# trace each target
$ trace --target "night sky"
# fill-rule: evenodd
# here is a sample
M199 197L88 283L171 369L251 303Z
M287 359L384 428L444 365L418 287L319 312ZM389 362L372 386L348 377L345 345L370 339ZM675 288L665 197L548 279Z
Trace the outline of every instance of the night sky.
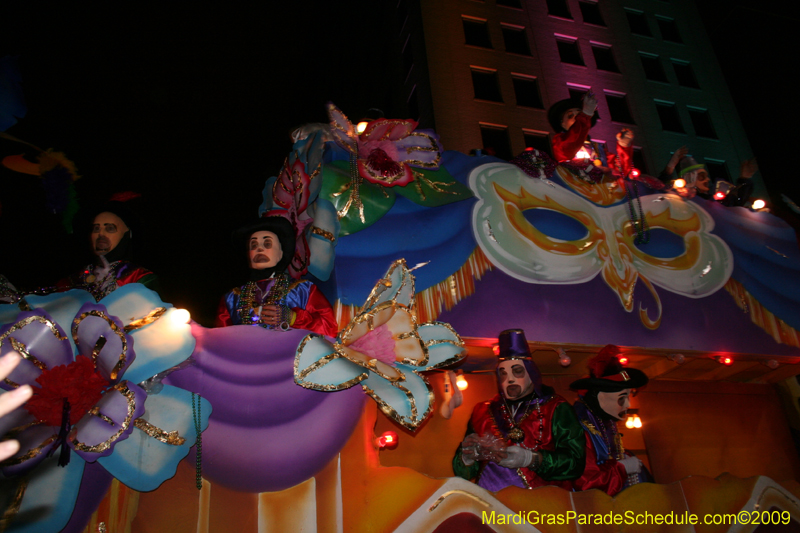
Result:
M64 2L44 11L33 2L3 2L0 8L0 56L18 55L29 113L6 132L40 147L64 151L83 176L76 184L80 206L88 206L118 191L133 190L143 195L134 206L147 222L134 240L139 243L137 262L160 274L163 299L190 310L197 321L210 326L219 296L243 280L243 258L230 249L230 231L255 217L265 179L277 174L291 147L290 130L307 122L326 122L325 102L332 101L355 120L376 106L394 118L391 107L394 85L389 60L392 29L383 22L393 8L391 2L361 0L348 2L286 2L255 8L222 2L216 9L200 3L149 8L133 3L80 4L80 11ZM704 1L699 2L717 53L774 202L782 191L800 202L800 188L783 155L797 150L787 119L795 92L791 36L799 21L762 1L756 11L745 2ZM0 272L23 289L49 284L87 264L85 233L67 237L54 217L46 212L37 179L0 169L0 244ZM20 152L21 145L0 140L0 156Z

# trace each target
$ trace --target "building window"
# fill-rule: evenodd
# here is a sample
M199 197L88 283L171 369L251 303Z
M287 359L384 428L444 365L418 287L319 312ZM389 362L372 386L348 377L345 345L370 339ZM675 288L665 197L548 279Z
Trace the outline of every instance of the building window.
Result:
M672 59L673 67L680 86L692 88L700 88L696 78L690 63L678 60Z
M568 19L572 19L572 16L568 6L566 0L547 0L548 14L552 16Z
M551 154L551 141L548 133L535 130L531 130L523 129L524 140L526 147L534 148L544 153Z
M605 92L606 99L612 121L630 124L635 124L635 122L630 112L630 111L625 93Z
M674 19L658 16L656 18L663 41L664 40L677 43L683 43L676 23Z
M640 11L625 9L631 32L631 33L650 37L652 36L647 19L644 13Z
M530 56L531 53L526 33L524 27L518 27L502 25L502 30L506 52Z
M579 4L584 23L586 23L601 26L606 26L599 7L599 2L587 2L581 1Z
M480 125L483 148L487 153L506 160L511 160L512 156L507 127L493 124L480 123Z
M492 45L488 29L487 21L484 20L466 17L462 17L463 26L465 37L465 43L468 45L492 49Z
M633 147L633 164L635 168L646 174L650 174L642 151L641 147Z
M640 56L645 75L648 80L663 82L667 83L668 81L667 77L665 73L661 59L657 55L640 52Z
M583 66L585 64L581 55L577 39L565 37L557 37L557 45L561 62L571 64Z
M569 96L572 100L581 101L584 96L591 88L587 86L567 83L568 88Z
M496 4L502 6L515 8L520 9L522 8L520 0L496 0Z
M512 75L512 79L516 98L516 102L518 106L530 107L540 109L544 108L539 90L537 78L520 75Z
M609 45L605 45L598 43L591 43L594 57L596 63L597 69L612 72L619 72L619 69L617 65L611 48Z
M723 180L731 183L731 177L726 164L724 161L705 158L704 162L710 177L715 180Z
M694 129L697 136L714 139L718 138L715 131L708 111L704 109L691 107L687 106Z
M656 100L655 102L658 114L662 125L662 130L667 131L681 133L686 133L681 122L676 105L674 103Z
M474 91L476 99L498 102L502 102L502 97L499 88L496 70L484 69L473 67L471 72Z

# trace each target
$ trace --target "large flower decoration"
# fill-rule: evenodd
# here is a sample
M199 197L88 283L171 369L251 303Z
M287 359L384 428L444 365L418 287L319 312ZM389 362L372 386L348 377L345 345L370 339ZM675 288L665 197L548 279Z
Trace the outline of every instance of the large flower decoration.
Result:
M181 363L191 355L195 343L188 324L174 321L175 310L160 300L156 293L139 284L130 284L120 288L96 304L88 292L77 290L40 297L28 296L24 301L30 310L19 312L19 306L0 305L0 355L12 350L19 352L24 359L0 386L7 390L29 383L35 391L32 400L3 419L1 431L10 433L22 444L18 453L0 464L3 478L26 474L17 486L17 520L11 522L11 531L58 531L64 527L72 513L86 464L96 462L129 487L141 491L153 490L174 474L179 461L186 456L196 437L192 404L198 405L202 416L201 428L206 428L211 405L186 390L166 385L148 391L142 382Z
M422 424L433 408L433 394L426 380L419 372L443 367L458 362L465 354L462 340L449 324L437 322L418 325L414 304L414 278L402 258L392 264L385 276L374 287L361 311L339 334L333 342L324 337L311 334L304 338L297 350L295 362L295 381L303 387L327 392L343 390L358 384L378 403L385 414L409 430L414 430Z
M355 127L344 114L334 104L328 103L328 110L332 133L338 145L357 157L358 172L361 177L372 183L386 187L405 186L414 181L414 173L411 167L431 169L438 169L441 157L441 149L436 134L431 131L415 131L418 123L412 120L387 119L383 118L368 122L363 132L357 133Z

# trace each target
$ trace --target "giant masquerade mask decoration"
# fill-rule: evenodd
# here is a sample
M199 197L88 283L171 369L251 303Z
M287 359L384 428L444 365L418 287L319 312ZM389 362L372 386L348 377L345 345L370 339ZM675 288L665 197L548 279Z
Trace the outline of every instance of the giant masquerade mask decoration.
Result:
M641 324L650 329L657 329L661 321L661 305L656 286L690 298L702 298L712 294L724 286L733 271L733 256L725 242L711 233L715 222L700 206L671 195L641 197L641 208L651 232L650 242L645 246L634 243L636 235L623 198L618 204L615 197L603 197L602 205L597 205L578 195L547 180L532 179L516 166L504 163L490 163L476 168L470 175L470 186L479 199L473 211L473 232L481 249L495 266L511 276L529 283L552 284L584 284L599 274L616 295L626 311L634 311L634 286L641 279L656 302L657 310L650 313L640 303L638 307ZM597 185L593 189L605 189L605 185Z

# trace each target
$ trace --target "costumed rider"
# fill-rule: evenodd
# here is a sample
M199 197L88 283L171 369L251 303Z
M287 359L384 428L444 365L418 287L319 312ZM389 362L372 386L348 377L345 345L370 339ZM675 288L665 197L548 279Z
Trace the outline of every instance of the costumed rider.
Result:
M625 450L622 443L622 436L617 429L617 422L626 418L632 390L640 388L647 384L649 378L642 371L622 366L617 356L621 352L617 346L607 345L588 363L590 375L571 383L570 388L579 392L579 400L572 406L586 434L586 466L582 475L575 483L575 490L599 489L613 496L629 486L642 482L652 482L652 478L640 460Z
M296 239L294 225L286 218L279 215L261 217L261 219L236 231L233 236L237 246L248 249L250 279L246 284L225 294L219 304L216 326L253 325L276 330L301 329L335 337L338 331L337 323L332 307L324 296L311 281L292 279L286 271L293 257Z
M627 176L633 167L633 151L632 142L634 135L631 130L624 128L616 135L617 143L616 154L605 154L602 147L590 141L589 134L598 119L596 98L591 92L587 92L582 99L572 98L559 101L552 105L548 111L548 120L556 134L552 136L553 157L560 163L573 161L580 152L586 156L578 159L589 159L604 175L616 171L623 176Z
M133 242L133 232L139 221L132 211L119 201L110 201L94 210L95 215L92 219L90 237L91 252L95 257L93 262L76 275L58 282L57 286L59 291L74 289L82 289L91 293L98 301L120 287L130 283L140 283L153 290L158 290L158 278L154 273L131 262L134 247Z
M580 476L584 469L585 445L583 431L570 405L550 387L541 384L541 375L533 360L523 331L519 329L504 330L499 337L499 363L497 367L497 377L500 393L491 400L475 405L465 436L453 460L453 468L456 475L471 480L477 478L477 485L491 491L498 491L509 486L532 488L551 484L571 491L573 481Z

